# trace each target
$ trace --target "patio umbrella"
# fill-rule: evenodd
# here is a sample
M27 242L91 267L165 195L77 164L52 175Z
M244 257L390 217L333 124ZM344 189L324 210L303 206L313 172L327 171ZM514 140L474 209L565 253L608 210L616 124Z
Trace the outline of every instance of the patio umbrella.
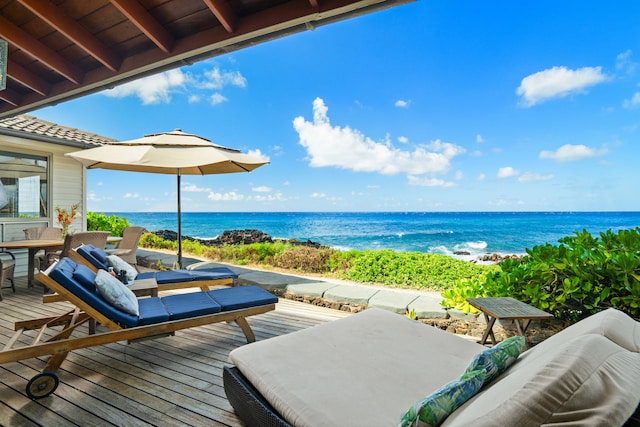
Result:
M178 264L182 269L181 218L181 206L180 183L182 175L200 175L249 172L269 162L257 157L244 154L237 150L214 144L208 139L176 129L171 132L146 135L142 138L126 141L108 143L98 147L65 154L82 163L85 167L138 172L173 174L177 175L178 257Z

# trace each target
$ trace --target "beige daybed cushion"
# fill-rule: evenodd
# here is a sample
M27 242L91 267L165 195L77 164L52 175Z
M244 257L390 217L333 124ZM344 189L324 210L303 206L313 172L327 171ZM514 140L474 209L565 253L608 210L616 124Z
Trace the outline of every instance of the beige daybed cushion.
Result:
M602 335L596 334L587 334L564 341L555 340L557 347L553 348L538 346L522 354L517 362L504 374L447 418L442 425L448 427L473 425L473 427L562 425L585 426L618 426L631 416L640 399L640 354L629 351Z
M590 334L598 334L606 337L620 346L634 352L640 352L640 323L629 316L618 310L611 308L588 317L575 324L570 327L565 329L537 346L541 346L550 348L555 347L557 343L564 342L581 335Z
M296 426L397 426L402 414L419 399L433 392L448 382L459 377L476 354L484 350L483 346L385 310L370 308L361 313L298 332L243 346L231 352L230 360L285 419Z

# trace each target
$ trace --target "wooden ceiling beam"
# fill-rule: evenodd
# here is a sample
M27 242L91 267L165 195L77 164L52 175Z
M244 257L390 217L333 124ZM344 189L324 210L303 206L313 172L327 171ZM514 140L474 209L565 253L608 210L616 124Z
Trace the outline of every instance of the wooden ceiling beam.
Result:
M44 96L45 96L51 91L51 85L36 74L30 71L13 61L9 60L7 63L7 73L9 77L34 91Z
M86 29L67 15L63 9L54 5L46 0L19 0L20 3L48 24L90 55L100 62L106 67L115 72L119 69L122 59L111 49L94 36Z
M53 50L42 43L4 17L0 15L0 37L6 40L11 44L16 46L35 59L41 62L75 84L80 84L83 78L84 74L81 69L69 62Z
M112 4L164 52L169 54L172 50L175 41L173 36L151 15L148 12L140 3L135 0L110 0Z
M235 12L231 8L226 0L204 0L204 2L228 33L232 33L237 29L238 18Z
M21 100L19 94L13 90L8 88L5 89L1 91L0 92L0 100L2 100L9 104L13 105L14 106L19 106Z

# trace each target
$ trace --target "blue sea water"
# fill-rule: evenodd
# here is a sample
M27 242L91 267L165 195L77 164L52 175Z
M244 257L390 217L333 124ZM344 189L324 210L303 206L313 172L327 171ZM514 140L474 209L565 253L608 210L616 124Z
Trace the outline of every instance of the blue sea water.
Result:
M451 255L457 251L470 252L469 259L486 253L523 254L527 248L546 243L556 244L558 239L584 229L592 233L603 231L635 228L640 226L640 212L462 212L440 213L409 212L343 213L326 212L318 213L286 212L276 213L182 213L182 235L202 238L214 238L225 230L248 229L257 229L274 237L303 240L309 240L340 249L392 249L398 251L413 251ZM126 217L131 224L143 226L150 231L165 229L177 230L177 216L175 212L165 213L106 213Z

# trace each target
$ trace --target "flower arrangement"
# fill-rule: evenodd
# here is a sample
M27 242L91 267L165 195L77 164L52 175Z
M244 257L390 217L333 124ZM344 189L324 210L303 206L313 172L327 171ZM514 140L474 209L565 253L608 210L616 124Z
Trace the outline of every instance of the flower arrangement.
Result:
M69 210L56 206L57 220L62 228L62 237L65 238L69 233L69 227L76 217L79 205L74 203Z

